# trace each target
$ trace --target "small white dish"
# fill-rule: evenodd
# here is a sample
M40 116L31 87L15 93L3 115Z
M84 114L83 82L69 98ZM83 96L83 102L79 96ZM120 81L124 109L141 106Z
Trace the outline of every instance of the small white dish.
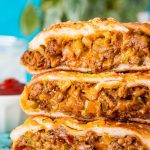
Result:
M26 115L24 113L21 109L19 105L19 103L20 95L0 95L0 133L9 132L14 128L16 127L20 124L26 119Z

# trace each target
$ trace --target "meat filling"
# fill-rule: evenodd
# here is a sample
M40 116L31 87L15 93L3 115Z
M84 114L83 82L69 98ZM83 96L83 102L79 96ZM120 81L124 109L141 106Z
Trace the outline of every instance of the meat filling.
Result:
M98 87L98 83L86 83L74 81L50 81L52 82L46 81L42 81L33 84L30 88L28 97L27 104L34 109L39 108L49 113L54 112L63 112L66 114L73 116L77 118L86 119L95 119L101 117L106 117L111 119L124 120L131 118L135 118L138 117L143 119L150 118L150 91L148 87L142 85L134 87L127 87L124 85L117 85L113 87Z
M106 133L105 132L103 136L98 136L95 132L89 131L85 134L87 135L74 136L67 134L64 130L63 132L59 129L54 131L54 130L49 131L41 130L35 133L31 132L26 132L18 141L19 144L17 145L15 150L22 150L22 148L24 148L23 150L37 150L35 149L44 150L49 150L47 149L54 150L102 150L134 150L132 149L141 150L146 150L148 149L144 146L143 146L141 142L138 138L131 136L118 137L114 137L110 136Z
M23 64L33 70L40 70L58 67L62 65L67 67L76 68L83 68L94 71L94 73L103 71L108 70L114 69L120 65L120 64L124 64L134 66L143 66L150 65L150 52L149 47L150 41L149 36L134 32L121 34L123 33L109 31L101 32L97 34L91 35L87 37L81 37L77 39L65 39L61 37L56 39L51 39L47 40L47 45L45 46L41 45L40 49L34 50L29 50L25 52L21 59Z

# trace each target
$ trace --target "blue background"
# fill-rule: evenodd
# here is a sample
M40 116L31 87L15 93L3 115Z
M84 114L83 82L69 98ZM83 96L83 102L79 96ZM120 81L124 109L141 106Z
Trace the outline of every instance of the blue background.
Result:
M38 31L37 31L33 34L31 36L25 37L22 33L20 27L20 18L24 9L26 6L30 1L28 0L0 0L0 35L11 35L19 37L19 38L23 38L28 41L32 39L35 34L37 34ZM41 1L42 0L32 0L32 2L36 8L37 7L40 5Z

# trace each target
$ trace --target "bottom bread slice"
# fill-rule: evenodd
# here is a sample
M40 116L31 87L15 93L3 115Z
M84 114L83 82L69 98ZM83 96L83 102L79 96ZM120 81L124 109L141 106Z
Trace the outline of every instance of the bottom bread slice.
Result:
M83 122L70 118L61 118L52 120L48 117L40 116L35 116L37 117L32 117L25 121L24 124L18 127L12 131L11 136L13 143L12 149L15 150L129 150L133 149L140 150L150 150L150 125L139 124L135 123L126 123L116 122L105 120L99 120L91 122Z

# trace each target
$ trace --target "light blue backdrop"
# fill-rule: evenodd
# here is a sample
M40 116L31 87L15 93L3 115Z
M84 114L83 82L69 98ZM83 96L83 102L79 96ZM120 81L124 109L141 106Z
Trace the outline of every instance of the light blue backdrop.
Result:
M22 12L25 7L30 1L28 0L0 0L0 35L11 35L26 39L26 40L30 40L34 35L28 36L30 37L26 37L21 33L20 26L20 17L22 13ZM42 0L32 0L33 4L34 2L35 7L38 7L41 1Z

